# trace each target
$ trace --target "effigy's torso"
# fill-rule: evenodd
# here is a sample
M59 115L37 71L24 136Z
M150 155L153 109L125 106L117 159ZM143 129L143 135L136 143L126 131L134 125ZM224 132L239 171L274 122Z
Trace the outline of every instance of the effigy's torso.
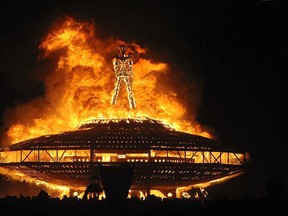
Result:
M123 77L123 78L128 77L133 75L133 63L130 57L118 57L113 60L114 70L115 75L120 78Z

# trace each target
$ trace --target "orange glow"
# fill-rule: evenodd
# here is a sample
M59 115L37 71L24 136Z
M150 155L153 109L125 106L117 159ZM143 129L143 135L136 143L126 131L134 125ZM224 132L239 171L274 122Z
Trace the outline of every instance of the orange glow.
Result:
M181 197L181 194L186 191L188 191L193 188L206 188L214 185L217 184L223 183L231 179L241 175L244 174L244 171L242 172L231 174L231 175L216 179L206 182L201 183L188 186L180 187L179 186L176 190L176 195L177 197Z
M134 63L133 93L137 104L137 109L130 110L125 90L119 93L118 103L114 106L110 105L112 93L114 88L114 77L112 61L117 51L118 44L123 42L114 38L102 39L98 38L94 28L94 22L89 22L81 23L77 22L72 18L68 17L63 21L56 24L51 31L43 40L39 47L43 53L40 58L48 58L52 61L56 61L55 68L45 77L45 96L33 100L28 103L20 105L13 110L13 119L9 119L11 123L7 133L9 140L9 144L17 142L47 134L53 134L74 129L82 122L94 118L136 118L147 117L160 120L178 130L211 138L210 134L202 129L200 125L194 121L194 117L190 115L188 120L184 117L187 111L185 107L175 91L162 82L164 76L170 76L169 65L164 62L156 62L151 59L144 58L147 50L134 42L129 43L125 43L128 48L127 52L131 52L133 56L140 56ZM161 90L157 85L161 82Z
M65 196L69 196L70 190L71 189L67 186L65 186L49 183L48 183L44 181L32 178L19 171L11 170L7 168L0 167L0 174L4 176L9 176L10 178L19 182L23 182L24 181L33 185L39 186L37 187L40 189L46 188L44 189L50 194L56 197L62 198ZM76 188L80 190L85 190L85 188Z

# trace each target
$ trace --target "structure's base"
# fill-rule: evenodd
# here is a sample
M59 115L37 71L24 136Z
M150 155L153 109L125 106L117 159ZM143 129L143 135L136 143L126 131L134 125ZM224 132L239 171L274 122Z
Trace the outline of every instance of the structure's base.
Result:
M106 200L110 202L117 203L124 201L127 199L132 180L134 171L134 167L131 165L127 164L119 165L115 165L105 164L99 166L99 171L104 191L105 192Z

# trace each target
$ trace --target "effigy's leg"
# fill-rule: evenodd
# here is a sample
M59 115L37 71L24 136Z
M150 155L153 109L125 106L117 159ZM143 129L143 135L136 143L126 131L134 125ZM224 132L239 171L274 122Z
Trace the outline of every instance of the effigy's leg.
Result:
M119 93L120 87L120 81L122 80L118 79L117 78L116 86L115 84L114 94L112 95L111 104L114 105L117 103L117 98Z
M135 109L136 107L136 105L134 97L132 90L132 81L129 79L124 79L124 80L126 84L127 93L128 95L129 105L131 109Z

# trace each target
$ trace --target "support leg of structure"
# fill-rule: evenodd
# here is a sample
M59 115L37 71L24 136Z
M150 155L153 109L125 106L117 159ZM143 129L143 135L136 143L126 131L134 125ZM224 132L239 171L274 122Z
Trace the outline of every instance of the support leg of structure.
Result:
M102 183L106 198L106 200L110 202L115 204L119 204L125 202L127 199L129 191L131 185L134 172L134 167L131 165L126 165L128 164L123 165L101 164L103 165L99 165L99 171Z

